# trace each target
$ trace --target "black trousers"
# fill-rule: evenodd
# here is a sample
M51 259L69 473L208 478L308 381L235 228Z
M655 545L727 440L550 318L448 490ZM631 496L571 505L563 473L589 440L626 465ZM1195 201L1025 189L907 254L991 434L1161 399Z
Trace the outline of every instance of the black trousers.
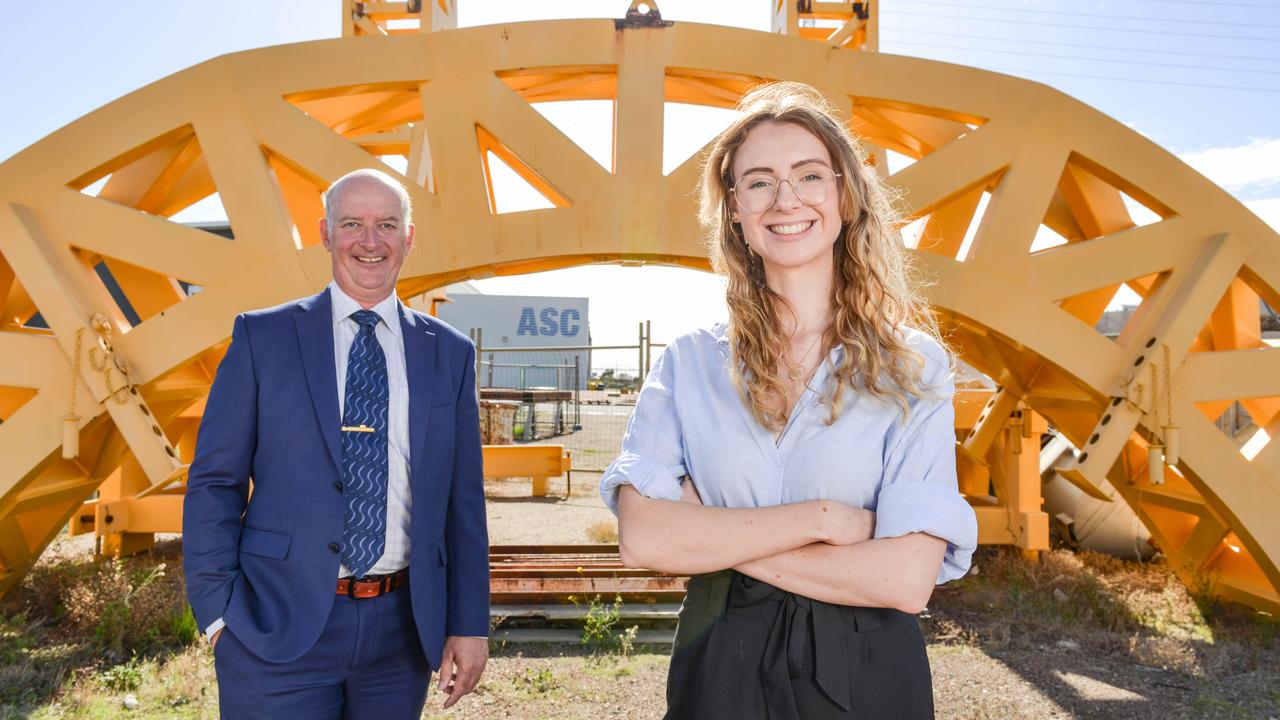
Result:
M668 678L666 720L822 720L828 718L883 718L894 720L933 718L932 683L923 637L916 617L896 610L834 605L799 596L732 571L693 576L682 608Z

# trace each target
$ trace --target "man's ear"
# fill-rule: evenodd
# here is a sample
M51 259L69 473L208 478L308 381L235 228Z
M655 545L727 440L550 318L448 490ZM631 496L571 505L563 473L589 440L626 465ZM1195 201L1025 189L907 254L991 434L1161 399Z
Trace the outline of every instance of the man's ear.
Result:
M327 218L321 218L319 222L319 229L323 245L328 251L332 251L328 229Z
M406 247L406 254L413 249L415 243L416 229L415 224L411 223L407 226Z

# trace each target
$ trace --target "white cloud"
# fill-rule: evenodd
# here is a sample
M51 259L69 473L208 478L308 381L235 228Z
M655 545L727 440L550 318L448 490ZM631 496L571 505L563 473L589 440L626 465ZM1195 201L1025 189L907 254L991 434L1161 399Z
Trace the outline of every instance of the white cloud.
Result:
M1181 159L1216 183L1233 192L1254 184L1270 184L1280 182L1280 138L1267 139L1256 139L1246 145L1211 148L1206 150L1180 155Z
M1280 232L1280 138L1261 138L1242 145L1217 147L1195 152L1182 154L1178 156L1208 178L1231 193L1253 212Z
M1274 197L1255 200L1244 201L1244 204L1259 217L1278 232L1280 232L1280 197Z

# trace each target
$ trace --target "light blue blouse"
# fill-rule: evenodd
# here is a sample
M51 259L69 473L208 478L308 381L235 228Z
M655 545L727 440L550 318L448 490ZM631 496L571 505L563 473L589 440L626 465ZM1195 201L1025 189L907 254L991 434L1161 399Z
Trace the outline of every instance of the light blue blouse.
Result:
M829 426L830 401L821 394L844 350L837 347L818 370L777 439L754 419L729 378L731 352L724 323L678 337L658 358L642 388L622 444L622 452L603 474L600 489L604 500L616 515L618 487L627 483L649 498L680 499L680 478L689 474L705 505L732 508L764 507L818 499L833 500L876 511L875 538L889 538L922 531L948 542L938 584L964 576L977 543L976 514L957 489L952 378L944 349L922 332L905 329L908 346L925 356L924 383L933 389L929 397L910 399L911 412L905 424L899 406L847 388L840 417Z

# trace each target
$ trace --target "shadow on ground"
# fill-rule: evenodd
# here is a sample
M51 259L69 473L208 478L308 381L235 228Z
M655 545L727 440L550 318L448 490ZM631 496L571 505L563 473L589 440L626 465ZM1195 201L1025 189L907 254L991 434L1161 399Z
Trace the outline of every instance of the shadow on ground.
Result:
M1092 553L1046 552L1039 562L1028 561L1010 549L982 548L974 560L979 573L939 589L922 621L931 644L957 643L978 648L1007 667L1073 718L1280 718L1280 623L1239 606L1228 607L1189 593L1162 561L1138 564Z

